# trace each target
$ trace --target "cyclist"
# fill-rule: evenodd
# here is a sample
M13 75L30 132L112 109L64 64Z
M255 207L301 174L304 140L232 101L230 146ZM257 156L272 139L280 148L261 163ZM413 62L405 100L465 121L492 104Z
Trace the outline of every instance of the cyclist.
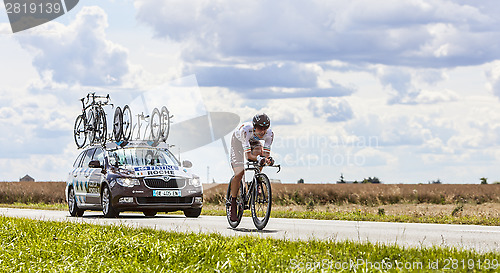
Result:
M270 119L265 113L254 115L252 123L249 122L241 124L233 133L231 143L231 164L233 169L234 175L231 181L231 221L237 221L237 206L236 201L241 182L244 174L244 156L248 160L257 161L261 165L273 165L274 161L270 155L270 150L274 135L270 128ZM264 146L262 146L261 140L264 140Z

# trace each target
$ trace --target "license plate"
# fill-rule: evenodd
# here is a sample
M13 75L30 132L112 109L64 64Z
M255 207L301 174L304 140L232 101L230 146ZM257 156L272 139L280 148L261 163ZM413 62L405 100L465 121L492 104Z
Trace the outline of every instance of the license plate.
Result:
M181 195L181 190L153 190L153 196L156 197L180 197Z

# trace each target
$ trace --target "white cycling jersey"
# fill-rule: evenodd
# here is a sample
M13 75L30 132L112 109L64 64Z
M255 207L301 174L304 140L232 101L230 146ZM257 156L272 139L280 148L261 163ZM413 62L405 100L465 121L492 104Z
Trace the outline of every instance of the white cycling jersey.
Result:
M253 131L253 125L250 121L242 124L235 130L233 134L242 144L245 153L251 151L251 142L255 143L256 141L264 140L264 146L263 148L264 152L270 152L271 146L273 141L274 135L270 127L261 139L256 136Z

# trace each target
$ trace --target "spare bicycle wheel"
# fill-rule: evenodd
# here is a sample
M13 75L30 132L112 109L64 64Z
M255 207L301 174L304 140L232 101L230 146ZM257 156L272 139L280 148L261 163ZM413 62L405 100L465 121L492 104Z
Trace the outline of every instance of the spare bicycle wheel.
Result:
M159 138L160 140L161 132L161 119L159 110L156 108L155 107L151 115L150 120L151 139L155 142L158 142Z
M167 107L163 106L161 110L161 140L165 142L167 139L169 134L170 126L170 115L168 110Z
M76 118L74 128L74 136L75 142L78 148L82 148L85 144L87 136L87 133L85 129L85 122L83 116L84 115L80 115Z
M96 122L97 120L96 137L96 141L104 144L106 142L107 128L106 115L104 110L101 106L97 111L97 117Z
M125 105L123 109L122 116L123 126L122 124L123 139L124 141L128 141L130 139L132 131L132 116L130 108L128 105Z
M115 141L119 141L122 139L123 135L123 113L120 107L118 106L115 110L113 122L113 133L114 139Z

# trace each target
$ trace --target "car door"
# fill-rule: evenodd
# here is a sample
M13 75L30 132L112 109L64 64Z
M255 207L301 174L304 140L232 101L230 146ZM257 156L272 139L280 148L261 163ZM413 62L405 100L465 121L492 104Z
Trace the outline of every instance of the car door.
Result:
M92 205L98 206L101 202L100 193L101 184L104 177L102 172L103 168L90 168L89 166L89 171L87 179L88 182L87 187L87 204ZM92 157L92 161L100 161L100 166L104 167L104 151L98 147L95 151Z
M86 208L89 204L87 200L88 184L89 180L92 170L89 166L89 164L95 151L95 147L87 150L78 170L77 178L74 187L78 205Z
M67 184L75 189L78 180L78 176L81 170L81 164L84 157L86 153L86 151L82 151L74 162L72 171L68 174Z

